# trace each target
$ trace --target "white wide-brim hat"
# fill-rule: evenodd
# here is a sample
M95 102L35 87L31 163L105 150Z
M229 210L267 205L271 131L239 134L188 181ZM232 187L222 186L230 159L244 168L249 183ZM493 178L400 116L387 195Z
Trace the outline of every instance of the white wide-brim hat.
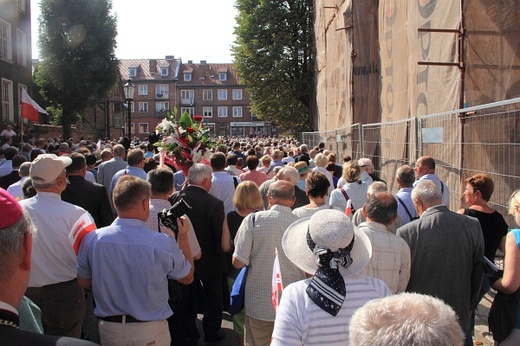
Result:
M308 230L312 239L318 246L335 251L341 248L346 248L351 242L355 234L354 244L350 254L353 261L349 268L339 267L340 271L343 276L350 276L357 273L367 266L370 260L372 252L372 247L369 239L367 235L361 231L355 229L351 221L343 212L333 209L327 209L316 212L312 217L300 219L289 226L282 237L282 247L288 259L305 272L310 274L314 274L318 268L313 252L307 243L307 232Z

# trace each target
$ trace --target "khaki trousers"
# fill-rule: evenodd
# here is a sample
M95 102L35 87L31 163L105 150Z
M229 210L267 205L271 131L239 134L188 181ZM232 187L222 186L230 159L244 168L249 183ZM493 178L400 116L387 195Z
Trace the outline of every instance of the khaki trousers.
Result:
M245 330L245 338L246 346L269 346L270 344L273 331L274 327L274 321L265 321L256 319L246 315L245 318L244 328Z

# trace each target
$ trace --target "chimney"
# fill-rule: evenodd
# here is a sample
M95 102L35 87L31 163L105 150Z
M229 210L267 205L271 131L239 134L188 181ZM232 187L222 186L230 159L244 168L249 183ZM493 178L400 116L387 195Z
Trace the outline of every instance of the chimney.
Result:
M157 71L157 60L155 59L150 59L149 62L149 70L151 74L155 74Z
M166 60L170 61L174 60L174 55L166 55L165 58Z
M188 60L187 64L188 63L189 64L193 64L193 61L192 60Z
M205 67L207 63L207 61L205 60L200 60L200 63L201 67Z

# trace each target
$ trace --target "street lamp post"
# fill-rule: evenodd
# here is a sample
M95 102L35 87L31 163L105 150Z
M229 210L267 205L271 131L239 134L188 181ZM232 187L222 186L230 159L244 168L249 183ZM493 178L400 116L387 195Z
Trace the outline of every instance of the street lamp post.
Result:
M128 137L130 141L130 143L132 142L131 125L131 102L133 101L135 89L135 87L132 83L130 78L124 86L124 90L125 98L127 104L128 110Z

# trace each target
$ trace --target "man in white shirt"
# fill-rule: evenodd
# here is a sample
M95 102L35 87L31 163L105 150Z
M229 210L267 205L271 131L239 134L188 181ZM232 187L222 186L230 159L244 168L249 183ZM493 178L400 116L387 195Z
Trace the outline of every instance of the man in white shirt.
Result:
M442 204L449 208L450 194L448 186L441 181L435 174L435 161L432 157L428 156L421 156L417 161L414 169L416 174L417 179L413 185L415 188L419 182L427 180L431 181L441 190L442 196Z
M18 172L18 173L21 179L19 181L12 184L7 188L7 192L11 194L15 199L19 200L23 199L22 183L29 177L29 172L31 164L31 162L25 162L20 165Z
M57 156L53 154L41 154L33 161L30 168L30 175L33 186L37 193L34 197L20 201L20 205L27 211L33 220L37 236L33 241L30 278L26 295L42 309L42 321L47 334L69 336L80 338L85 310L85 300L83 290L76 282L76 254L83 235L95 229L95 223L89 213L84 209L61 200L61 194L67 186L66 167L73 162L69 156Z
M233 198L236 186L240 183L240 179L237 177L232 175L225 171L226 163L227 162L225 154L218 152L211 155L210 162L213 173L212 174L212 181L211 188L209 191L210 194L219 199L224 203L225 213L226 214L234 210L233 202Z

